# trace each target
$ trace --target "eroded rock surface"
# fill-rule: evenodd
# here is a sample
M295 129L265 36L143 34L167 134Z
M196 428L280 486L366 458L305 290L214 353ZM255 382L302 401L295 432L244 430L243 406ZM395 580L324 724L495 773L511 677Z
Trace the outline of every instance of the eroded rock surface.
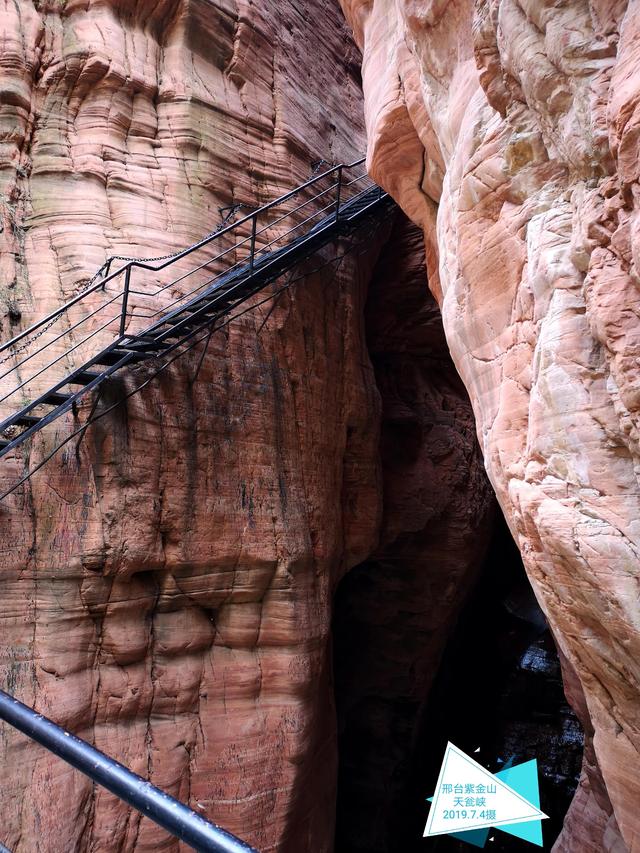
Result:
M0 507L1 567L0 657L3 684L22 699L265 851L328 851L332 848L336 753L328 651L331 590L343 571L365 559L377 542L380 512L379 399L363 335L364 296L382 234L371 234L368 251L327 266L281 296L270 316L266 304L213 337L199 373L197 357L183 360L56 457ZM337 6L314 16L294 0L261 4L205 0L21 2L0 2L0 166L3 327L5 339L67 298L113 253L146 257L165 254L196 240L218 223L221 206L264 203L310 177L314 160L349 161L364 148L357 53ZM167 835L24 738L3 732L0 839L13 851L176 850ZM32 446L1 463L3 488L39 461L74 428L70 417L38 435ZM104 391L104 408L146 374L142 366ZM307 263L307 272L331 260L335 246Z
M370 171L425 231L430 284L441 304L449 346L473 403L485 464L540 601L583 696L581 711L586 732L593 731L593 749L586 752L583 782L557 850L640 850L640 669L638 442L638 330L639 64L639 10L636 2L529 2L525 0L430 0L341 0L362 49Z

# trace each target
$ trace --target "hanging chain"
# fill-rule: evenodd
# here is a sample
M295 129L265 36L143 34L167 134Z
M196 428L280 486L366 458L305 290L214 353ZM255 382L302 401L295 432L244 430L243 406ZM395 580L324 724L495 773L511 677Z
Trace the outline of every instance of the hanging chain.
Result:
M90 279L86 280L83 286L75 296L81 296L88 291L99 278L107 276L111 263L116 260L122 260L126 262L139 260L143 263L150 263L172 259L184 251L180 249L170 254L143 259L118 255L110 256ZM34 334L24 339L20 346L11 350L4 358L0 359L0 366L24 352L43 335L63 316L67 313L69 309L65 307ZM236 203L227 208L221 208L219 212L228 211L226 215L215 229L203 237L201 242L213 237L223 229L241 208L247 206L241 203Z
M228 211L226 215L216 227L216 228L207 234L198 241L199 243L204 242L219 233L235 215L241 208L246 207L244 203L236 203L228 207L219 209L219 214ZM179 249L172 253L161 256L146 258L140 258L117 255L111 256L108 260L93 278L95 280L103 268L109 264L114 260L133 261L138 261L142 263L152 263L170 259L176 257L184 251L184 249Z
M75 296L81 296L89 290L100 277L106 278L112 261L121 260L126 262L139 261L143 263L152 263L171 259L179 255L184 250L180 249L172 253L143 259L129 256L114 255L107 259L91 278L85 281L84 285ZM24 352L66 314L69 309L65 307L34 334L25 338L19 347L13 349L0 360L0 366ZM240 209L248 205L241 203L235 203L228 207L218 209L221 214L226 210L226 214L217 227L202 238L200 242L208 240L224 229ZM312 170L310 177L314 178L320 171L323 166L329 166L334 165L324 158L311 162Z
M333 166L334 164L324 159L321 159L316 161L311 162L312 171L310 175L310 179L314 178L321 170L322 166Z

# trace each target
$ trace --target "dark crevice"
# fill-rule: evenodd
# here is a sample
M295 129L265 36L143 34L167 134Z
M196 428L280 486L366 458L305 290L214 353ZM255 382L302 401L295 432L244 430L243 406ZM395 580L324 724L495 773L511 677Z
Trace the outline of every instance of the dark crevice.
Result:
M544 850L550 850L559 833L578 781L582 762L583 740L582 728L565 698L557 649L525 573L519 552L502 518L498 516L489 552L477 587L463 611L449 643L433 686L412 763L412 786L420 791L410 818L414 831L423 830L426 814L425 798L433 793L447 740L451 741L495 773L510 760L515 764L537 758L542 809L550 818L542 822ZM437 853L465 853L470 845L445 836L427 840L406 850L428 850ZM518 853L534 849L529 843L495 830L489 850Z
M494 499L484 472L469 401L456 373L444 339L439 311L426 286L421 234L400 218L373 275L366 312L368 346L382 400L380 455L383 473L383 515L380 546L369 559L346 574L335 593L333 626L334 684L337 714L339 759L335 853L455 853L475 849L449 836L423 839L422 835L446 744L449 740L497 772L508 759L516 763L534 758L538 760L542 810L551 817L543 822L544 850L551 850L576 787L582 760L582 730L565 697L556 648L527 578L520 555ZM496 829L486 849L514 853L536 848Z
M419 853L464 853L474 848L449 836L427 839L421 838L429 808L425 799L433 793L446 745L448 740L496 772L511 758L515 764L535 757L538 763L542 809L551 819L543 821L544 850L550 850L559 833L579 778L582 759L582 728L565 698L556 648L523 569L520 555L501 516L497 519L490 548L478 582L454 628L429 690L429 678L407 669L401 656L394 678L389 676L392 660L385 660L383 647L391 626L371 615L388 612L393 563L364 563L346 576L336 593L334 617L334 662L339 741L336 853ZM420 639L412 619L412 603L409 597L393 611L395 650ZM534 849L530 844L495 830L487 849L512 853ZM381 671L387 667L386 694L380 692ZM412 694L411 685L423 683L424 695ZM429 636L422 637L428 655Z

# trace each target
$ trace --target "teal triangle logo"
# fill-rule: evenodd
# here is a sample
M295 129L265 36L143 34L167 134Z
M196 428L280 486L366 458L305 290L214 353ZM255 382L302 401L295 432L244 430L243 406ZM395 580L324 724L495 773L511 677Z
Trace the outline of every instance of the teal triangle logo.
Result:
M435 795L428 799L432 804L423 836L447 834L480 848L484 847L492 827L540 847L543 843L541 821L547 817L540 809L537 763L536 758L512 767L510 760L501 771L493 774L450 742L446 749Z
M536 758L521 764L506 768L495 774L497 778L500 778L539 809L540 805L537 765ZM538 846L543 847L541 819L525 823L513 824L507 824L496 827L501 831L522 839Z

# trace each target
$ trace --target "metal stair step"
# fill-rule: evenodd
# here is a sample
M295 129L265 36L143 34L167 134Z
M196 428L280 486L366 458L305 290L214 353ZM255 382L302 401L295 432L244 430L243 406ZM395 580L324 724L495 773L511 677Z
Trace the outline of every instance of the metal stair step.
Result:
M126 349L129 351L138 353L155 352L163 349L167 346L161 341L154 340L138 341L133 341L126 344Z
M203 316L198 318L198 321L191 324L186 324L176 329L171 328L171 326L164 331L161 332L165 341L171 339L173 340L178 339L189 334L195 330L204 329L208 322L213 322L216 318Z
M0 451L4 450L10 443L10 440L4 439L0 439Z
M206 314L204 311L196 316L192 314L185 314L171 318L168 318L165 322L166 325L174 326L185 322L185 326L181 326L181 328L185 328L187 324L191 321L191 325L196 325L202 321L207 319Z
M163 341L169 337L174 338L186 335L199 328L201 325L204 326L209 318L202 316L191 322L187 322L174 330L178 323L167 323L167 327L165 330L161 330L160 333L163 337Z
M68 384L73 385L80 385L84 386L89 384L95 379L99 378L101 374L92 372L87 370L88 371L83 371L71 379L69 380Z
M229 297L224 300L220 298L224 294L217 294L213 293L202 301L202 305L209 305L208 310L213 311L223 310L231 304L233 303L233 298Z
M352 216L357 214L361 212L375 200L370 198L368 199L362 200L355 203L346 205L344 211L348 216Z
M29 415L23 415L16 421L14 425L31 427L39 423L41 419L40 417Z
M135 336L137 335L133 335L127 339L126 343L120 345L125 349L129 349L132 344L153 344L157 343L155 337L147 337L143 335Z
M234 296L228 296L226 293L213 291L212 293L205 295L185 308L185 316L190 313L202 311L203 314L219 312L234 303Z
M72 395L59 393L60 392L50 392L40 403L48 405L57 406L62 404L66 402L70 399Z
M130 356L130 363L140 361L147 358L148 354L141 352L136 352L126 349L128 350L112 349L114 350L109 350L94 358L91 364L110 366L115 364L128 355Z

